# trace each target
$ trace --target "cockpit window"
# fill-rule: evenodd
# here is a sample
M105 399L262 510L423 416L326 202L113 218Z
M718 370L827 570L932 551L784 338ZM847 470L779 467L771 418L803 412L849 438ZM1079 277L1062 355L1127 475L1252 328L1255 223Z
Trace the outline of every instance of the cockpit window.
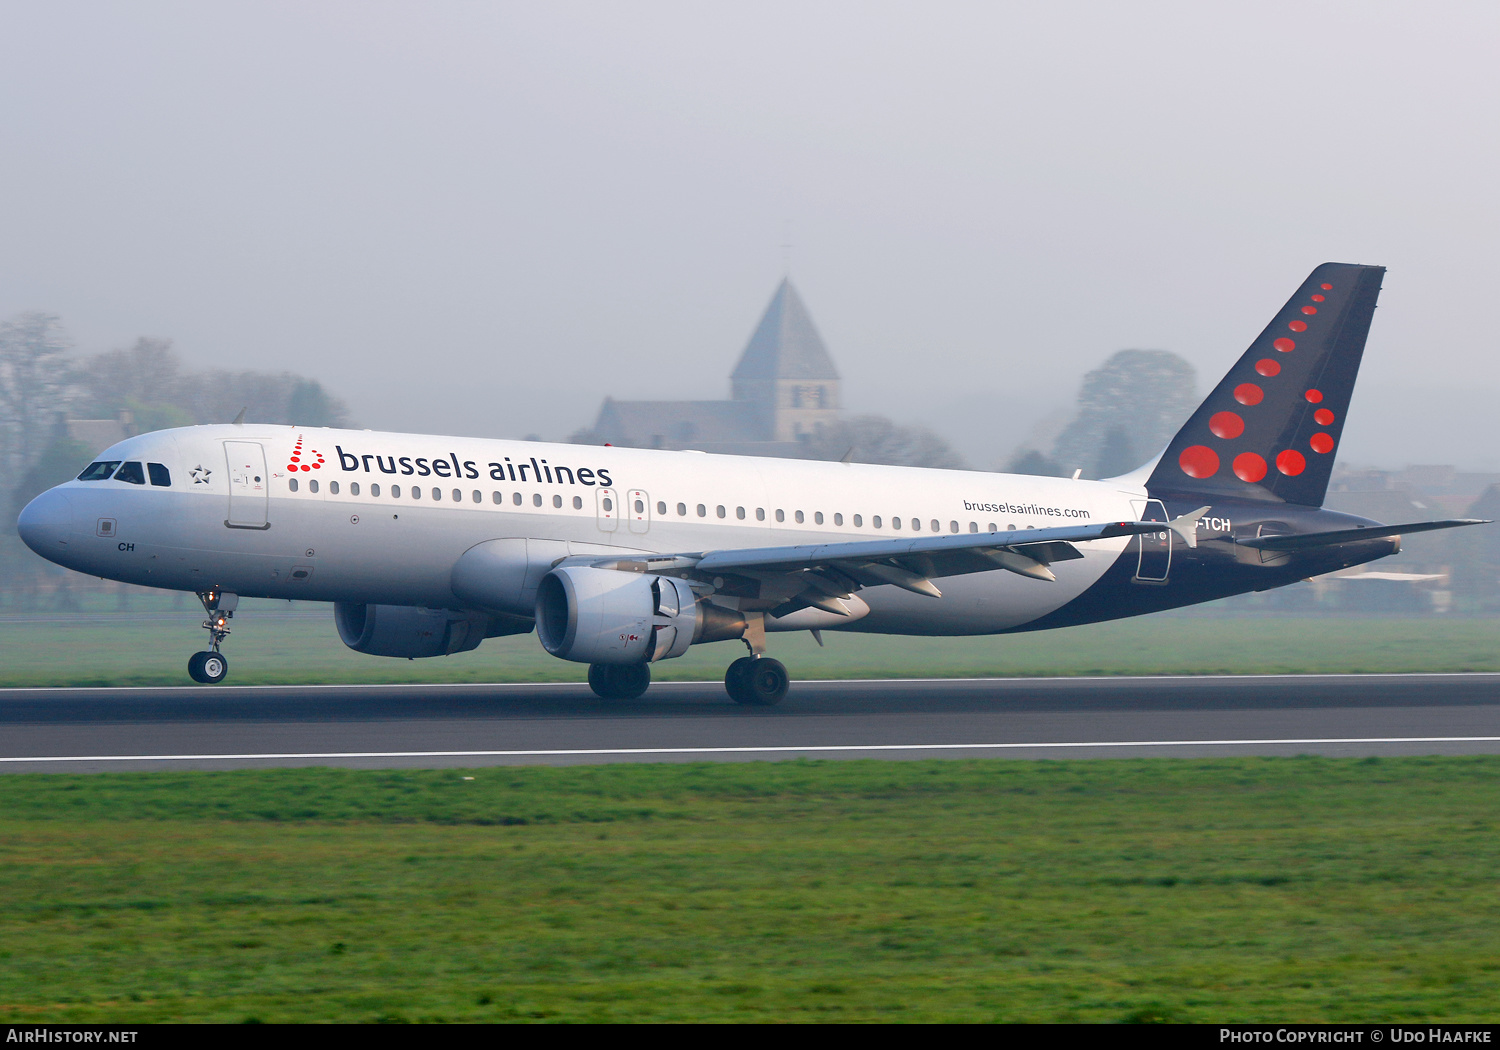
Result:
M88 481L103 480L109 478L120 464L120 461L97 461L92 463L79 475L77 480Z
M122 464L113 479L139 485L145 485L145 477L141 462L129 461Z
M148 471L151 485L158 487L171 487L171 481L170 472L164 464L151 462L147 464Z

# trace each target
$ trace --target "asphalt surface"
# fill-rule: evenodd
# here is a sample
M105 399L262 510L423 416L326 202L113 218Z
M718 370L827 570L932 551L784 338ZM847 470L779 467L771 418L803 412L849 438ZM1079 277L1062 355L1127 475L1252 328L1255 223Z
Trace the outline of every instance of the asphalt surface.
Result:
M1500 754L1500 675L1495 674L915 680L797 682L778 708L739 708L713 683L658 683L638 702L600 702L583 685L328 686L0 690L0 772L245 768L302 765L408 767L816 758L1075 758L1140 756Z

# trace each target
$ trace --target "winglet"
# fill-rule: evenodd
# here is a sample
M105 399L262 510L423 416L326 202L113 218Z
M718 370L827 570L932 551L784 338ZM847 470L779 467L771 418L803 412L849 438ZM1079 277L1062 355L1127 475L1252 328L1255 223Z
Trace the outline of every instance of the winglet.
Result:
M1192 512L1181 515L1171 520L1168 525L1186 544L1190 548L1197 548L1197 525L1200 518L1210 510L1210 506L1203 506Z
M243 426L248 406L242 408L238 414L232 422L232 425Z

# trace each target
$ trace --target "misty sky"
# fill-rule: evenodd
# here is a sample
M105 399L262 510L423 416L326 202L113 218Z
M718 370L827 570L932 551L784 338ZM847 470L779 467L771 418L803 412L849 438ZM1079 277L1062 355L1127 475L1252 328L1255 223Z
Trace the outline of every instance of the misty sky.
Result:
M364 427L558 438L592 421L602 397L715 398L787 264L844 377L845 407L935 426L977 466L991 467L1073 400L1083 374L1121 347L1166 348L1187 356L1210 387L1316 263L1331 260L1389 266L1341 456L1345 463L1445 462L1500 471L1493 426L1500 375L1490 317L1498 283L1500 6L1492 4L973 4L35 3L0 2L0 317L35 308L60 315L83 353L126 345L139 335L170 337L192 365L305 372L345 398Z

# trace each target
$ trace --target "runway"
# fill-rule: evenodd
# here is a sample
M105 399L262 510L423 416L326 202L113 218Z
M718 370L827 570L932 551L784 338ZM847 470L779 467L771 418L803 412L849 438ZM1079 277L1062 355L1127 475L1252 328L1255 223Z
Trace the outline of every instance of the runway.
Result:
M0 772L208 769L317 765L375 768L667 761L734 761L803 758L1067 758L1313 754L1317 755L1500 754L1500 675L1496 674L1450 674L911 680L796 682L789 698L776 708L741 708L728 700L718 683L658 683L638 702L602 702L582 685L301 686L0 690Z

